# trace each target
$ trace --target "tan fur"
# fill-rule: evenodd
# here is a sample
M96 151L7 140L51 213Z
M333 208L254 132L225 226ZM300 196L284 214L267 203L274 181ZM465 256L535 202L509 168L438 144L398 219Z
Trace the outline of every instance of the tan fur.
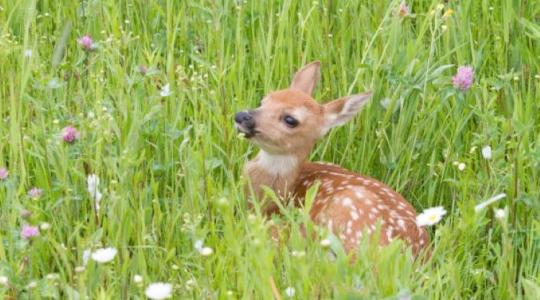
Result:
M301 205L307 189L317 181L321 184L309 215L315 223L326 227L342 240L345 250L353 253L364 234L371 235L376 232L381 232L378 240L381 245L385 245L397 237L411 246L415 256L429 244L429 236L424 229L416 225L416 211L403 197L384 184L374 179L354 173L334 165L311 163L305 161L317 140L333 127L341 125L354 117L370 97L370 93L349 96L321 105L310 96L319 77L319 62L314 62L304 67L295 74L289 89L269 93L263 100L260 107L250 112L255 124L255 132L250 140L262 149L257 156L246 164L244 172L250 183L249 190L253 191L256 199L262 202L263 211L268 215L279 212L277 206L263 198L262 185L272 189L283 202L294 201L297 205ZM290 116L298 120L299 126L289 127L284 121L285 116ZM239 131L246 130L239 124Z

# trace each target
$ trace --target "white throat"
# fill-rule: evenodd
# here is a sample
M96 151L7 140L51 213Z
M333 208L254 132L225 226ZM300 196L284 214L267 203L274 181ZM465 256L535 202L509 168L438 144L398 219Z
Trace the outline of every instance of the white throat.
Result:
M262 168L272 175L284 175L288 174L297 169L299 162L297 157L293 155L281 155L271 154L261 150L257 158L257 164Z

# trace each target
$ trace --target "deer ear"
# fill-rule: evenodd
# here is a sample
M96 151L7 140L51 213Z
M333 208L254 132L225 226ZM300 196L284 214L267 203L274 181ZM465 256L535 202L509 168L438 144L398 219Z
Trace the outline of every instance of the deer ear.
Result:
M322 134L325 134L329 130L334 127L344 124L353 118L361 109L368 101L372 97L372 92L370 91L362 94L353 95L336 100L330 102L324 105L324 119L325 125Z
M315 61L306 65L301 69L294 74L290 88L297 89L311 96L316 84L320 77L320 61Z

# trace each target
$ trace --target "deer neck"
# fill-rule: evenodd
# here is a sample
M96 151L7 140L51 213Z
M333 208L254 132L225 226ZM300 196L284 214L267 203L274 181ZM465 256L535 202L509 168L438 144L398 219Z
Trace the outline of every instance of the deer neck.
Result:
M282 200L286 200L294 191L296 180L300 174L302 165L308 155L297 155L299 154L287 155L272 154L261 150L253 160L249 161L246 167L246 174L249 178L251 187L259 200L263 199L263 194L262 186L266 186L272 189Z

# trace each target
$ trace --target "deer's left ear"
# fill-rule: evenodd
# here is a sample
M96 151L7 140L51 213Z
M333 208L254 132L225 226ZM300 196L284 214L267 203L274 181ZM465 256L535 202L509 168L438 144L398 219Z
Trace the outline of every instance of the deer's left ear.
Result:
M330 102L324 105L324 119L325 124L323 128L322 134L325 134L329 130L334 127L344 124L353 118L361 109L368 101L372 95L372 91L361 94L353 95L336 100Z

